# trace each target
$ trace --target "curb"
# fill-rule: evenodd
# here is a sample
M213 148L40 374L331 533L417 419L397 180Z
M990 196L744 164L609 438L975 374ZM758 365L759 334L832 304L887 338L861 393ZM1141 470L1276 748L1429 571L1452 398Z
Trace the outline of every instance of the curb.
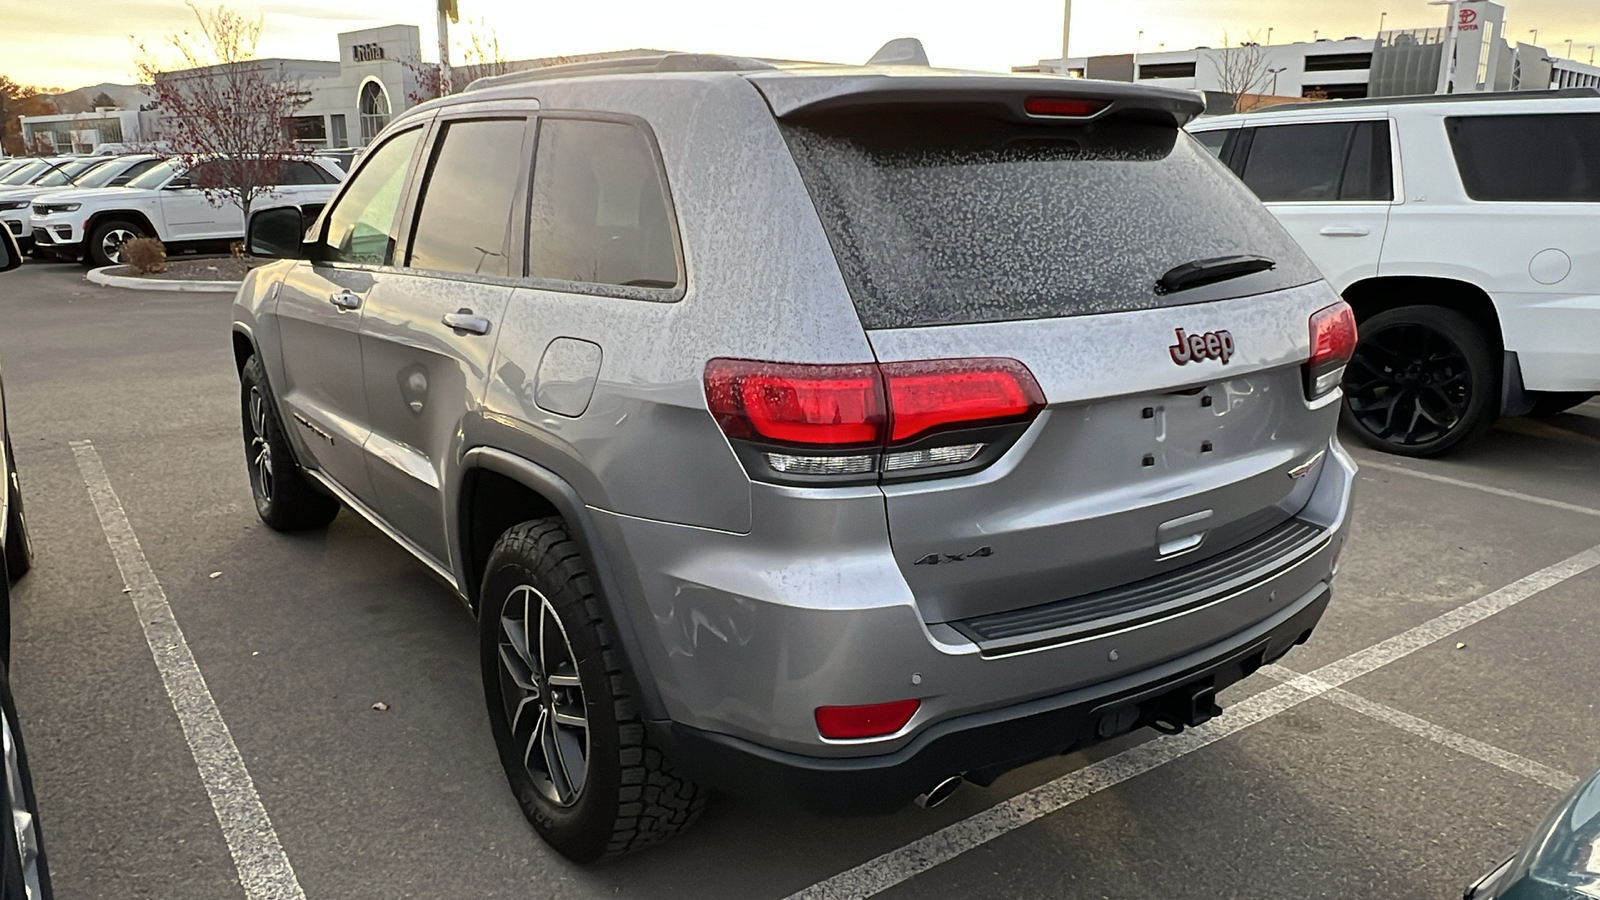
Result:
M166 280L132 277L109 274L111 269L124 268L121 266L107 266L90 270L86 276L88 281L102 285L135 290L222 293L236 293L243 281L220 281Z

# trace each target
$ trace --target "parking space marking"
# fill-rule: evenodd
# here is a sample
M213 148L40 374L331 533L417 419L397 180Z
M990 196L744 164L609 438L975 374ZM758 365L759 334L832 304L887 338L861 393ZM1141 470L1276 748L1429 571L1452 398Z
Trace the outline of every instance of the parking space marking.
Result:
M980 846L1079 801L1192 753L1450 636L1547 589L1600 566L1600 546L1595 546L1372 646L1234 704L1225 715L1171 737L1160 737L1069 773L795 893L785 900L864 900Z
M1583 515L1600 517L1600 509L1592 508L1508 489L1500 488L1423 471L1389 463L1358 459L1359 467L1403 475L1473 490L1492 495L1532 503Z
M1321 698L1464 754L1496 766L1504 770L1560 791L1569 790L1578 781L1574 776L1527 758L1466 736L1390 707L1277 665L1271 665L1260 670L1265 674L1282 682L1294 684L1317 684L1321 689L1319 694Z
M248 900L305 900L305 896L240 753L189 648L161 587L90 440L69 442L108 543L140 621L143 632L210 799Z

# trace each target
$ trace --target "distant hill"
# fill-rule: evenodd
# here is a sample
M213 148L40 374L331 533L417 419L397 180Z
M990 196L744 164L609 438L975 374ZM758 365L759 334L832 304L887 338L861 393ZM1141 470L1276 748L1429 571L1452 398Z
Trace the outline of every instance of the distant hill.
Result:
M136 109L150 100L139 86L108 83L103 83L53 95L52 100L58 112L71 113L91 111L94 107L93 100L102 93L114 100L116 106L128 109Z

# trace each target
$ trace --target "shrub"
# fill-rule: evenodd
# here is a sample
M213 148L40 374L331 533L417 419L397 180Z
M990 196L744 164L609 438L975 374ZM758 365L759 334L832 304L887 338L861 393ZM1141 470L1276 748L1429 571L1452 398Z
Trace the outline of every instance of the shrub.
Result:
M128 240L121 245L119 256L139 274L158 274L166 271L166 251L161 241L154 237L141 237Z

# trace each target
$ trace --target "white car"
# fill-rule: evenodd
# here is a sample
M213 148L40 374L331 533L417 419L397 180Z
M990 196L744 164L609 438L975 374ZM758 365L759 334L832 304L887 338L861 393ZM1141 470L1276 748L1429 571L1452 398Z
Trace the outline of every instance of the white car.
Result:
M120 244L133 237L156 236L170 249L229 243L244 236L244 221L240 208L228 202L215 206L199 186L216 182L205 170L209 162L188 170L176 159L157 164L122 187L52 192L33 201L31 222L36 247L61 257L82 258L88 265L103 266L120 263ZM319 159L284 162L282 182L256 201L257 209L272 206L311 206L318 210L331 198L345 175L335 162Z
M122 186L161 161L160 157L144 154L109 158L93 157L72 160L45 172L27 185L18 187L0 187L0 224L10 230L25 251L34 247L31 222L31 204L40 196L59 191Z
M1344 421L1365 443L1409 457L1439 455L1482 435L1500 415L1555 414L1600 393L1600 152L1600 93L1589 88L1553 92L1412 97L1302 104L1196 121L1189 131L1249 185L1356 311L1362 339L1346 373Z

